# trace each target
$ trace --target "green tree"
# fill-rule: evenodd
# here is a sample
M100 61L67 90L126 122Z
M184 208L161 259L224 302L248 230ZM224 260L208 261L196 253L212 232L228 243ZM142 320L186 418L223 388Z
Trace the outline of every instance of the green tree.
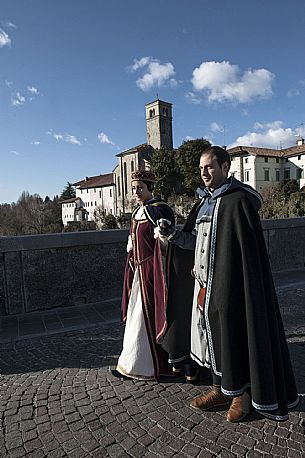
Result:
M104 216L103 222L102 229L118 229L118 224L116 219L114 215L112 214L108 214Z
M64 188L62 194L61 192L60 198L61 200L65 200L68 199L73 198L76 196L75 189L71 183L69 182L67 182L67 184Z
M154 191L155 195L160 195L163 199L167 200L169 196L174 193L177 185L178 179L178 173L176 164L175 159L175 151L168 149L165 147L161 147L160 149L156 149L153 153L150 161L151 169L156 175L156 181Z
M177 149L176 154L176 162L178 169L182 185L182 192L180 193L185 193L190 196L194 195L194 193L199 185L201 185L201 180L199 170L199 163L201 154L203 151L211 146L210 142L203 138L199 139L184 141L181 146Z

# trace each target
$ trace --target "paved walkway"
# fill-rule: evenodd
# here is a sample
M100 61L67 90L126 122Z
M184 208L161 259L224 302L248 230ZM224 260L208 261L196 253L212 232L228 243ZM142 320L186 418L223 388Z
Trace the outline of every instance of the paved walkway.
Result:
M280 303L285 311L283 317L301 401L287 422L277 423L263 418L253 412L247 421L237 424L229 424L225 418L225 411L196 413L188 407L190 399L207 389L208 378L204 372L200 382L195 386L180 382L163 383L132 381L122 381L113 377L109 369L114 367L121 348L123 328L118 322L119 308L117 300L90 306L32 314L36 320L24 322L24 317L17 317L18 327L7 319L3 320L0 351L0 457L28 457L33 458L48 457L172 457L244 457L279 456L292 458L305 456L305 369L305 315L302 311L305 295L305 277L295 273L276 280Z

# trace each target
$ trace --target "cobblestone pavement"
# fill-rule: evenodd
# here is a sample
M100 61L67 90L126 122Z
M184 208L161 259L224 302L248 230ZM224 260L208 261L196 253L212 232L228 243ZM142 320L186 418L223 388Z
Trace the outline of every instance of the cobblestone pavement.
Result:
M0 355L0 456L36 458L45 457L172 457L258 457L264 456L297 458L305 456L305 404L304 400L305 384L305 322L298 304L305 296L305 287L299 285L297 290L284 288L279 291L281 304L291 305L291 312L284 315L291 355L301 399L299 406L291 413L288 421L279 423L264 419L254 412L245 422L237 424L227 423L224 411L196 413L189 408L189 400L209 388L202 382L196 386L183 383L163 383L132 381L122 381L113 377L110 371L114 366L121 348L123 328L119 323L106 323L94 328L38 337L20 341L1 343Z

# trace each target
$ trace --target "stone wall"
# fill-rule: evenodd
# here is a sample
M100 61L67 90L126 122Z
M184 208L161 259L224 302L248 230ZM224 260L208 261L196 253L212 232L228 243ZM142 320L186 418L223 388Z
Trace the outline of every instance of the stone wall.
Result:
M126 250L127 230L81 232L13 237L0 237L0 315L25 313L40 309L49 309L53 307L63 307L83 303L93 303L121 296L124 267L126 258ZM305 218L278 219L261 221L273 271L300 269L305 267Z
M298 217L300 218L277 219L263 220L262 225L271 264L272 270L277 271L285 270L300 269L305 267L305 217Z
M120 296L122 289L122 282L126 256L126 243L128 231L124 230L97 231L13 237L0 237L0 315L21 313L61 306L62 307L83 303L92 303Z

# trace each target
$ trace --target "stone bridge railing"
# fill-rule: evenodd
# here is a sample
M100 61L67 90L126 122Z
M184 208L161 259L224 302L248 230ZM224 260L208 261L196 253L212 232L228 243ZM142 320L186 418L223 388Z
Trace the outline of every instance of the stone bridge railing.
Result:
M15 314L85 303L93 303L120 296L126 255L127 230L109 230L101 231L66 233L9 237L0 237L0 315ZM263 229L273 271L305 268L305 218L290 218L292 219L268 220L262 221Z

